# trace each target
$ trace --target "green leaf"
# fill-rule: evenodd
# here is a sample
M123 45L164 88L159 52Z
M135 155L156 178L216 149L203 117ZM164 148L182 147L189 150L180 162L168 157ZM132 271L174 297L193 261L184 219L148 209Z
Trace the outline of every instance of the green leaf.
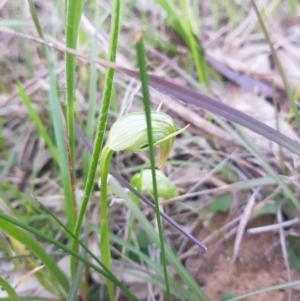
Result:
M19 301L19 298L14 289L5 279L0 276L0 287L2 287L6 292L8 296L10 301Z
M141 250L142 249L143 249L147 247L149 243L149 242L146 231L142 229L136 234L136 237L138 244Z
M227 301L231 299L236 297L234 294L230 293L225 293L220 299L220 301Z
M288 257L290 266L295 269L298 270L300 270L300 244L298 238L290 236L289 238L288 236L288 251L289 255Z
M296 254L292 254L291 256L290 254L288 258L290 267L299 271L300 269L300 257Z
M226 194L219 196L214 200L210 206L210 211L213 213L222 212L226 212L230 209L232 202L232 195L230 194Z
M253 219L263 215L267 215L276 214L278 205L277 206L276 202L275 202L271 201L273 202L268 202L267 204L257 211L252 214L251 217Z

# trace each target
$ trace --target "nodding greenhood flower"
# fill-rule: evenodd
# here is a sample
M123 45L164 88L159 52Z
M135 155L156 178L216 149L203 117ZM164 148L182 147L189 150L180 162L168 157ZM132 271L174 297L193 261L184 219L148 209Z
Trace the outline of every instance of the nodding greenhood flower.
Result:
M147 132L147 126L145 112L137 112L135 113L130 113L122 117L115 122L110 130L106 146L113 151L122 151L139 152L147 150L149 146ZM173 119L165 113L156 111L152 111L151 116L153 139L154 146L158 146L159 150L157 164L158 168L163 168L168 157L174 142L175 136L183 132L188 126L180 130L176 131L176 125Z
M159 197L166 200L175 197L179 195L179 191L177 187L159 170L156 170L157 188L158 197ZM131 179L130 183L133 187L138 188L139 186L142 191L146 191L149 195L153 196L153 187L152 174L151 169L145 169L140 172L135 174Z

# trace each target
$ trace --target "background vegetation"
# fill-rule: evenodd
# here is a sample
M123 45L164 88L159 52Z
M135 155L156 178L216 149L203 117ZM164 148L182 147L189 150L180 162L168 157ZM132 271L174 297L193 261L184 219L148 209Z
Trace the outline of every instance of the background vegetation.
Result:
M294 0L233 1L166 0L82 1L1 0L0 5L0 270L0 300L157 300L299 300L300 257L299 232L299 134L300 116L298 110L300 66L299 44L300 30L299 23L300 5ZM123 151L113 153L107 189L108 219L105 210L105 179L100 183L99 159L112 124L120 117L130 112L145 111L150 118L150 110L156 110L162 102L160 111L172 116L179 130L189 124L189 128L176 137L171 153L163 171L169 181L172 194L159 198L160 174L149 191L141 181L131 181L132 177L143 170L154 167L154 154L150 139L150 152L135 153ZM206 244L208 251L204 253L200 240ZM148 127L148 138L153 135ZM164 218L159 220L160 211Z

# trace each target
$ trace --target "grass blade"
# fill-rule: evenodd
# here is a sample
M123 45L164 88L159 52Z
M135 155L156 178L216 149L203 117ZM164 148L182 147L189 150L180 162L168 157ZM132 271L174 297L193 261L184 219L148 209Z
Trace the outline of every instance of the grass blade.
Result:
M66 117L67 115L67 127L70 149L71 164L72 168L72 172L75 172L74 166L75 158L75 146L74 123L74 101L75 79L75 73L76 57L66 54L65 59L66 100L67 106ZM72 49L76 49L77 43L77 37L79 28L79 24L83 7L84 0L66 0L65 5L65 24L66 46Z
M65 227L59 219L46 207L41 203L39 203L40 205L46 212L48 214L54 219L59 226L63 228L70 237L77 241L78 244L82 247L84 251L88 254L98 263L100 267L102 267L105 272L109 275L113 282L121 288L132 300L136 300L135 298L129 291L113 274L99 259L99 258L94 255L82 241L77 239L71 231Z
M58 155L57 150L43 124L39 116L32 106L31 101L30 99L21 85L22 84L18 84L17 89L21 99L27 108L30 117L35 124L36 128L39 133L39 134L44 140L54 160L58 163L59 163L59 159Z
M10 301L19 301L19 298L14 289L5 279L0 276L0 285L6 292Z
M94 138L95 125L96 117L95 119L96 105L96 101L97 79L97 72L96 65L93 61L90 65L89 80L89 92L88 90L89 98L88 109L86 129L86 136L89 141L92 141ZM87 178L90 161L90 156L87 151L84 154L84 173L85 181ZM92 47L91 54L94 58L96 56L97 44L98 41L95 35L93 42L92 40ZM96 9L96 15L99 15L97 14L98 8L96 8Z
M112 88L114 73L114 69L108 69L106 73L102 102L98 122L97 129L94 146L87 178L85 185L84 191L84 195L82 203L76 224L74 233L76 238L78 238L80 230L87 206L91 192L93 187L94 179L98 163L100 152L103 142L106 125L109 106L112 92ZM120 0L114 0L113 3L112 12L110 40L109 51L109 61L115 62L118 40L120 17ZM76 249L76 240L72 240L72 250L75 251ZM74 262L70 267L74 266Z
M122 283L118 281L110 271L105 271L105 267L103 265L103 269L99 269L99 267L92 263L85 257L78 253L73 251L64 244L49 236L32 227L1 212L0 213L0 219L1 221L0 226L2 227L3 223L9 227L10 225L14 226L14 232L20 234L24 241L28 236L31 240L31 237L26 235L25 233L18 230L17 227L19 227L41 238L60 249L71 255L75 257L79 260L83 262L91 268L92 268L99 273L113 282L121 288L131 300L139 301ZM85 251L86 251L95 259L97 263L101 263L98 258L85 247ZM64 227L72 237L74 235L65 227ZM53 268L58 266L54 260ZM42 249L42 253L46 252ZM36 243L35 239L33 243ZM49 255L46 253L47 256L51 256ZM51 268L51 264L50 266L49 270ZM60 273L62 271L59 269ZM52 257L49 258L52 260ZM66 277L64 273L64 277ZM68 290L65 291L68 292Z
M251 297L256 295L272 291L276 290L280 291L279 290L287 288L293 286L299 286L300 282L300 280L295 281L281 284L271 287L265 288L255 291L242 295L241 296L229 299L228 301L239 301L245 298Z
M66 301L72 301L76 300L78 290L81 282L82 276L84 269L84 264L81 260L77 266L77 267L76 271L74 275L72 284L69 291ZM84 253L83 256L85 256Z
M54 132L57 150L59 157L59 164L64 192L64 207L67 218L68 227L73 230L75 226L76 214L76 204L75 197L74 188L72 184L72 178L69 163L65 138L61 116L61 110L60 105L58 99L56 82L55 67L55 62L56 60L54 54L49 51L45 46L44 48L44 54L46 58L49 70L50 79L49 100L51 112L52 122L54 128ZM36 11L34 4L32 0L28 0L32 17L40 37L43 39L43 32Z
M146 67L145 54L143 42L142 31L137 32L136 47L137 55L140 77L142 84L142 89L144 108L146 117L147 127L147 132L149 147L149 154L151 165L152 176L153 188L153 195L155 207L155 212L157 223L159 235L160 242L161 256L164 273L164 275L168 300L171 300L171 296L168 277L167 266L165 251L163 232L162 225L160 217L160 212L158 196L157 187L157 183L156 179L154 150L153 141L152 127L151 118L151 110L149 93L148 86L148 80Z
M67 151L66 143L61 116L61 111L60 106L58 100L56 86L56 80L54 70L55 70L54 65L55 67L54 57L52 60L50 67L50 93L49 97L51 110L52 122L54 126L54 130L57 148L59 156L60 168L61 175L64 191L64 206L67 219L68 227L73 230L75 226L76 214L76 203L74 193L74 188L72 184L70 172L70 168Z
M53 277L53 281L57 281L56 284L59 288L60 285L64 290L67 293L69 289L69 282L66 276L57 265L56 261L52 257L52 256L47 253L44 248L40 246L36 240L32 238L22 231L17 228L17 223L18 221L5 215L4 213L0 212L0 220L1 218L0 229L8 235L12 237L21 243L29 249L33 254L40 259L47 268ZM17 222L12 223L8 222L7 218Z
M183 22L185 25L185 29L189 47L191 51L194 61L195 64L198 77L200 83L202 83L208 86L209 83L207 77L206 70L207 64L204 58L204 57L199 50L199 43L198 45L193 34L193 32L191 20L188 9L188 4L187 0L180 0L180 3L181 9L184 15L184 19ZM202 53L203 55L203 50Z
M300 116L298 108L296 103L290 86L280 61L278 57L275 49L269 35L263 20L261 16L257 6L254 0L251 0L251 2L256 14L260 25L264 34L266 40L270 48L272 56L274 60L274 64L275 64L278 70L284 85L285 90L287 94L293 112L299 128L300 128Z

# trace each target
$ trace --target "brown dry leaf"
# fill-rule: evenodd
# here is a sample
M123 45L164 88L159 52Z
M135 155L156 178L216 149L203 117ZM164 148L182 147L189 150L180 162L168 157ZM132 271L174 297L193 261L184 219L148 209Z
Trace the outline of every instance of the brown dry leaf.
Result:
M279 113L278 118L278 129L277 124L275 107L264 99L264 98L254 94L255 93L248 93L244 92L239 89L231 89L222 99L223 102L240 111L264 123L274 129L277 129L284 134L295 141L299 142L299 139L297 135L290 125L285 121L281 113ZM277 157L279 153L279 145L247 129L244 130L258 147L265 153L273 154ZM292 155L290 151L282 149L286 156L291 157Z

